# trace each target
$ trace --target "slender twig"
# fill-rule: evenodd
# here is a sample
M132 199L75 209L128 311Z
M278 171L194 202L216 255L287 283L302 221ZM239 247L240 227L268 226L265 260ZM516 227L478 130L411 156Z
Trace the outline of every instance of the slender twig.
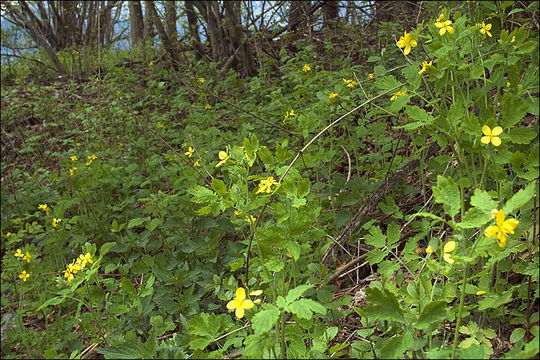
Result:
M347 151L345 147L342 145L339 146L343 149L347 156L348 160L348 174L347 179L345 183L346 184L348 183L351 177L351 160L350 155Z

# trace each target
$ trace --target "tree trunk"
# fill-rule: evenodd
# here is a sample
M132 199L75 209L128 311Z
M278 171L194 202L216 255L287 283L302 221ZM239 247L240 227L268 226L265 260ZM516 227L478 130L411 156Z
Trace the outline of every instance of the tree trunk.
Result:
M128 4L130 16L130 35L132 46L139 46L143 44L144 38L144 23L141 2L140 4L140 0L134 1L129 1Z
M339 19L339 10L338 1L324 1L322 6L323 18L323 26L326 27L333 28L336 26Z
M160 38L165 50L170 57L173 68L177 68L178 64L178 49L168 36L162 23L158 15L153 1L145 1L145 6L149 12L148 14L151 19L152 23L156 28Z
M17 19L23 23L25 29L32 39L47 52L56 70L60 74L66 74L66 70L64 66L60 61L55 50L43 35L39 28L42 25L35 16L27 16L30 9L26 3L20 0L19 4L22 11L19 10L12 6L10 2L4 2L7 11L16 19Z
M185 1L185 10L187 17L188 22L189 30L191 37L190 41L192 45L195 49L195 55L197 60L201 59L204 52L204 49L200 41L200 38L198 30L198 22L197 17L195 13L192 1Z
M294 30L303 31L307 26L307 18L306 14L308 9L310 5L310 2L302 1L290 1L289 17L288 22L291 31L296 31Z
M154 45L154 41L155 33L152 22L152 17L150 16L150 12L149 8L151 3L152 2L146 1L144 3L145 8L144 17L144 39L146 43L147 41L152 48Z
M177 41L177 29L176 24L177 20L176 7L176 1L165 1L165 29L168 37L171 42L176 45Z

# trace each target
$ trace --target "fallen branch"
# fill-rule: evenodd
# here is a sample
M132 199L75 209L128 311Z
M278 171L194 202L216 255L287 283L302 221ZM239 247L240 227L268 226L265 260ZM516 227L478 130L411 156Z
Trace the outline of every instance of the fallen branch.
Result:
M385 196L389 188L393 186L401 180L405 178L406 175L420 165L420 159L414 159L398 170L384 181L381 181L378 187L375 191L362 205L355 215L351 219L347 225L326 252L322 259L322 263L326 266L328 266L335 256L338 246L343 246L357 228L365 222L368 217L372 216L372 215L379 203ZM426 156L428 157L436 153L439 149L438 145L435 143L428 148Z

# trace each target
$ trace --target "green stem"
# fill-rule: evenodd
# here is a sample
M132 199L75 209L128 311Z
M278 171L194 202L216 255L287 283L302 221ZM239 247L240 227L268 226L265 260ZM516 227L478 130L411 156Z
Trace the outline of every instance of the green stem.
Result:
M454 341L452 351L451 359L456 359L455 355L456 353L459 335L459 330L461 323L464 305L465 290L466 290L469 263L467 262L465 265L463 276L463 280L461 292L459 308L457 317L455 333L454 334ZM469 257L473 256L475 248L479 241L475 241L472 247L470 252Z

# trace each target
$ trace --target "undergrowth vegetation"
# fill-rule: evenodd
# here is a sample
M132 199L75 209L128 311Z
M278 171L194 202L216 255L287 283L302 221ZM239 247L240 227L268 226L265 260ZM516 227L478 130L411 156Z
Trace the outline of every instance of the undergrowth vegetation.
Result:
M336 44L296 42L297 54L282 47L279 60L259 57L259 76L244 79L233 71L221 75L218 63L194 62L175 72L154 60L131 66L118 66L114 51L104 51L100 73L85 80L63 79L38 84L27 77L30 65L8 69L15 77L2 83L2 277L2 357L82 358L100 353L107 358L341 358L529 358L538 354L539 283L538 204L539 147L538 142L538 33L529 29L530 18L507 21L514 10L510 3L464 3L452 8L432 6L415 29L392 24L376 30L387 46L361 48L361 60L332 55ZM538 3L534 2L525 11L538 17Z

